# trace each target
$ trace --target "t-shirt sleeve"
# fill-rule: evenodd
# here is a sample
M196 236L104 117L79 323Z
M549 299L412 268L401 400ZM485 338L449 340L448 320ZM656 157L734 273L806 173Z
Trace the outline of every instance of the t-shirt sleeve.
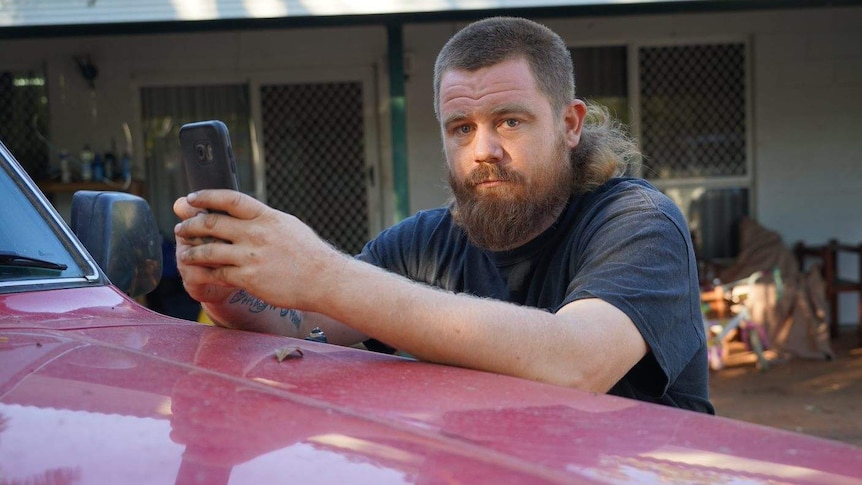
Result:
M446 222L447 208L438 208L419 212L386 229L365 245L363 249L356 257L358 259L409 279L434 286L446 287L441 284L440 261L449 253L452 246L453 228Z
M382 231L379 235L367 243L355 258L373 265L404 276L410 275L408 265L411 243L414 233L415 217L403 221Z
M613 305L625 313L637 327L651 351L631 372L638 377L638 386L654 397L662 396L704 344L704 340L699 303L696 265L689 234L683 216L672 202L660 193L648 194L642 191L633 191L607 202L592 214L587 235L576 249L580 255L572 259L577 267L571 269L574 276L567 289L567 295L562 305L584 298L598 298Z

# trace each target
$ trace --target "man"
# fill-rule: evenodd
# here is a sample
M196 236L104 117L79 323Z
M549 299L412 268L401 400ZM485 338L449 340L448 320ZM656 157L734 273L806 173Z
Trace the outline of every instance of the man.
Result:
M493 18L471 24L452 38L440 52L435 67L435 111L440 123L453 200L448 207L419 213L378 235L355 259L337 252L293 216L274 210L241 193L205 190L177 200L177 259L187 290L220 326L304 337L315 327L322 327L330 343L351 344L372 338L424 360L472 368L713 413L708 397L706 352L693 250L684 218L670 200L642 180L622 177L628 159L637 157L634 145L606 118L584 125L589 111L606 116L575 98L572 62L563 40L544 26L523 19ZM217 209L230 215L203 213Z

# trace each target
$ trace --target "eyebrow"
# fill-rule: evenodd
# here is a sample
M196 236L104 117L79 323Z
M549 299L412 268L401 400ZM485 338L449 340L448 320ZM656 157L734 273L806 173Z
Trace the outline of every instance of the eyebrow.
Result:
M534 111L525 105L518 103L509 103L494 107L490 114L495 117L510 114L519 114L526 115L531 117L534 116ZM451 114L445 117L442 124L444 127L461 121L469 117L467 112L460 111Z
M462 111L447 115L442 124L444 127L460 121L467 118L467 113Z
M495 107L491 112L492 115L496 116L508 114L522 114L526 115L533 116L534 110L529 108L525 105L518 103L510 103Z

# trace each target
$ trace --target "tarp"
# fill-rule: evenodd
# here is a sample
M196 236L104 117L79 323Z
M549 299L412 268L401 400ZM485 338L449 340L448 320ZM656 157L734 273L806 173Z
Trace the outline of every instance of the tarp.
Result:
M793 253L783 242L778 234L760 225L752 219L746 218L740 222L740 253L734 264L720 273L718 278L723 282L742 280L757 272L764 273L749 288L745 303L753 321L766 329L770 348L784 357L795 357L811 359L832 359L834 355L829 342L829 327L824 283L819 266L813 266L806 271L802 272Z

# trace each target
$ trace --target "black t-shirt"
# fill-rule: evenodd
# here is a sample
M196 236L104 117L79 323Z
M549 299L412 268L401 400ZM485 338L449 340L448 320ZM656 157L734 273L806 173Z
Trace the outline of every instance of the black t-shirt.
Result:
M708 398L708 367L696 264L687 225L681 213L672 201L644 180L631 178L615 178L591 193L573 197L556 223L532 241L511 251L490 252L470 244L464 232L454 224L447 207L421 212L384 231L364 248L358 258L408 278L454 292L461 292L556 312L568 303L584 298L598 298L617 307L632 320L651 350L608 393L689 409L714 413L714 409Z

